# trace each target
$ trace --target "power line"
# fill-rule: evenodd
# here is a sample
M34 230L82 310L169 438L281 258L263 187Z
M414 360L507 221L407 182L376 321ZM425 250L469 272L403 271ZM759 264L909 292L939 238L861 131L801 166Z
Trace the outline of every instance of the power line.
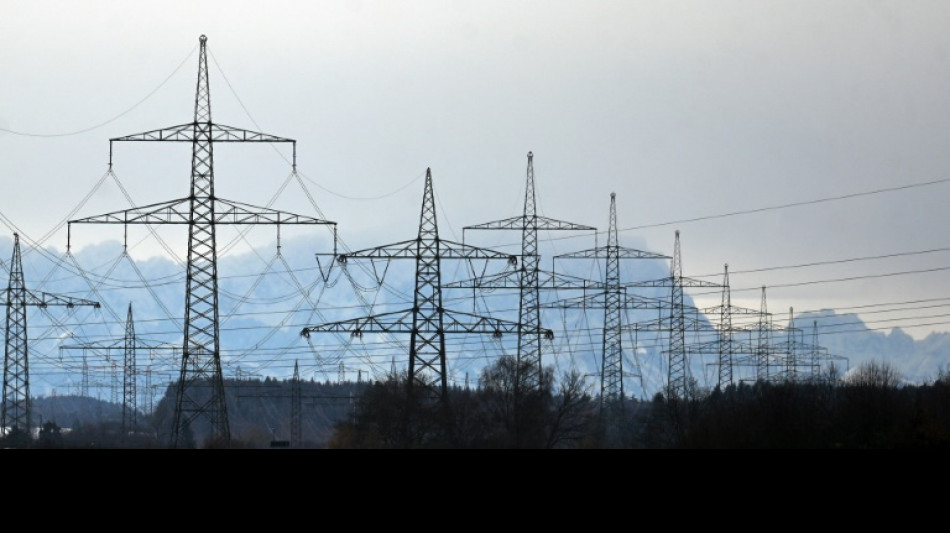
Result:
M884 254L834 260L830 260L789 265L765 267L742 270L730 271L730 274L742 274L801 268L866 261L920 255L950 251L950 247L944 247L925 250ZM719 273L694 276L695 277L707 277L722 276L721 272Z
M61 133L36 133L26 132L5 128L0 128L1 131L20 136L48 138L71 136L88 132L94 130L111 123L124 116L138 107L146 101L165 85L188 61L198 47L196 45L179 64L160 84L147 94L140 100L125 110L111 118L95 125L78 130Z
M935 180L873 190L853 193L838 196L826 197L803 201L729 212L698 217L680 219L663 222L618 228L617 232L623 232L697 222L765 212L825 203L906 190L943 184L950 182L950 178L944 178ZM541 240L548 242L582 237L586 235L567 235L565 236L551 237ZM519 243L498 244L496 247L515 246Z

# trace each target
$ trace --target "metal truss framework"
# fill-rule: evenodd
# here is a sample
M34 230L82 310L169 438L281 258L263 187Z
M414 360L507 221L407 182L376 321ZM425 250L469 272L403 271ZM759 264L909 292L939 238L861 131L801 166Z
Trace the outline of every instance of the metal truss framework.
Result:
M212 122L206 45L207 39L203 34L199 39L200 50L193 122L110 139L110 169L113 143L121 141L146 142L184 142L192 144L191 191L189 197L71 221L69 223L100 224L183 224L189 228L183 353L176 393L174 422L170 446L179 447L184 430L199 418L205 418L210 422L213 445L226 447L231 443L220 357L220 345L216 225L296 224L336 225L329 221L216 198L214 185L213 144L219 142L290 143L294 145L294 170L296 170L296 140L219 124Z
M180 349L180 346L164 343L147 343L136 337L133 316L132 303L129 303L124 337L98 342L94 342L60 345L60 351L75 350L82 350L84 381L88 385L88 375L87 352L105 353L106 357L110 357L111 352L120 351L123 359L122 396L122 424L123 436L138 430L137 415L138 411L137 392L138 371L136 357L136 352L143 349L150 350L164 349L171 350ZM147 391L150 383L146 383Z
M761 311L732 305L728 263L725 264L722 288L722 303L718 306L699 309L705 316L719 316L719 322L716 326L718 331L718 337L715 341L688 345L686 350L690 354L698 354L713 353L718 355L718 378L717 385L722 389L734 383L735 379L734 367L736 362L736 355L742 353L752 353L752 347L747 343L743 343L735 338L735 333L742 330L733 327L733 316L758 316Z
M668 398L686 398L688 393L689 371L688 367L687 346L685 340L686 318L683 288L706 287L720 287L716 283L685 277L682 273L682 264L680 240L680 231L675 232L674 250L669 277L648 281L627 284L628 287L669 287L671 290L669 303L668 328L669 333L667 393Z
M418 235L416 239L338 255L336 261L342 265L353 259L414 259L416 263L414 302L412 308L354 319L325 323L304 328L300 334L305 337L318 332L348 332L355 337L367 333L407 333L411 335L409 351L408 376L408 393L447 404L447 384L445 334L485 334L497 336L522 332L527 334L553 336L553 331L537 327L529 329L520 323L451 310L443 308L441 269L441 261L448 259L478 259L507 261L511 265L517 265L517 256L446 240L439 238L431 170L427 168Z
M601 373L601 409L621 400L624 396L623 385L623 352L622 347L623 309L654 309L663 304L658 300L628 293L625 285L620 282L620 259L670 259L667 255L633 249L620 246L617 227L616 194L611 192L607 243L606 246L556 256L556 259L588 259L601 258L606 259L604 282L597 287L597 291L580 297L561 300L544 306L553 308L604 309L603 342Z
M290 444L292 449L300 449L302 446L302 428L301 421L302 399L300 379L298 361L295 360L294 370L292 383L291 414L291 440Z
M71 308L82 306L101 307L98 302L48 293L32 291L26 288L21 255L19 236L14 233L14 245L10 268L9 282L3 303L6 307L5 354L4 363L2 410L0 417L0 427L5 431L20 430L31 436L32 420L29 372L27 317L27 307L46 308L52 306Z
M540 303L541 275L538 248L538 230L549 230L596 231L595 227L545 217L537 215L537 208L533 156L533 152L529 152L523 214L515 217L463 227L463 230L516 230L522 232L522 261L515 288L519 289L519 321L525 329L518 332L517 370L519 374L516 379L515 392L516 396L522 391L536 390L541 386L542 364L541 336L532 332L541 330ZM496 280L487 280L487 286L491 286ZM477 281L470 286L483 287Z

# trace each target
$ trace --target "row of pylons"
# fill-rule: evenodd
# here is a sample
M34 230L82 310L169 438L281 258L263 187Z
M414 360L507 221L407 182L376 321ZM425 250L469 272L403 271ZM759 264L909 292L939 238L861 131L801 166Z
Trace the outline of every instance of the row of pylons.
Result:
M533 156L529 151L523 214L506 219L468 226L464 229L521 231L521 254L511 254L442 239L439 235L431 169L427 169L418 232L415 238L369 249L338 254L334 237L334 256L338 265L361 259L413 259L416 266L413 307L404 310L305 327L302 336L324 332L409 334L408 391L441 403L447 400L446 334L518 335L516 394L529 392L539 387L544 366L543 341L554 333L542 325L541 308L603 309L603 342L600 375L601 406L606 407L625 397L624 378L640 369L624 369L623 332L661 331L668 332L666 395L685 398L689 391L689 355L711 350L719 354L719 386L732 384L734 365L756 364L759 379L769 379L778 356L785 353L785 377L797 374L800 365L789 355L807 349L790 331L786 344L771 343L772 324L763 299L756 346L740 343L731 324L731 314L747 312L730 304L728 276L719 284L683 277L678 230L672 256L623 247L619 244L615 196L612 192L606 245L557 257L561 259L604 259L606 268L601 282L540 270L538 231L596 231L595 227L544 217L537 213ZM214 446L227 446L231 439L221 366L216 227L220 225L283 224L332 226L336 235L335 222L219 198L214 191L214 143L291 143L294 148L293 170L296 174L296 140L212 122L206 36L199 37L199 55L194 113L192 122L110 139L110 172L112 167L112 147L116 141L192 143L190 193L187 197L68 221L74 224L181 224L189 227L184 329L170 445L177 448L190 425L200 418L210 423ZM90 301L31 292L25 288L19 257L19 241L16 236L7 297L7 324L2 418L4 428L31 428L25 307L33 305L99 305ZM487 288L519 289L519 320L509 321L443 307L443 288ZM685 305L683 289L689 287L723 287L718 340L706 346L688 345L684 336L691 318ZM517 269L445 285L440 271L443 260L498 260ZM122 348L125 352L124 426L134 426L136 340L130 307ZM621 280L620 260L671 260L670 275L656 280L628 282ZM624 309L659 309L661 317L652 323L623 323ZM541 290L581 290L582 296L543 303ZM632 292L645 287L670 289L668 298L649 298ZM821 349L813 344L807 348L817 359ZM737 356L742 353L753 354L750 361ZM292 432L299 441L299 421Z

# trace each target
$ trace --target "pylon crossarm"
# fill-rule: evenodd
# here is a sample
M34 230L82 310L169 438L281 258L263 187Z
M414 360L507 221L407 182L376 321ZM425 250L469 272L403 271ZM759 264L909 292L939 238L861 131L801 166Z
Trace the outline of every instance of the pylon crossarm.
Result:
M110 139L110 142L129 141L169 141L190 142L194 140L194 122L185 124L158 129L119 137Z
M384 313L365 317L321 324L307 327L301 331L301 335L308 338L312 332L348 332L355 336L360 336L365 333L389 333L398 332L409 333L413 331L413 309ZM444 310L443 333L474 333L491 334L497 336L517 333L521 325L517 322L487 317L456 311ZM524 331L524 333L541 334L553 339L553 331L542 327L532 331Z
M217 142L262 142L266 143L279 142L288 142L295 143L296 140L277 136L265 133L219 124L211 124L211 133L212 141Z
M440 256L443 259L493 259L506 260L511 264L517 264L518 260L518 255L502 252L447 240L439 240Z
M540 307L549 308L558 308L562 309L573 308L580 308L603 309L607 306L605 292L601 290L595 293L577 297L567 298L543 304ZM630 310L641 309L649 309L653 310L668 307L668 303L661 299L625 293L617 303L620 309L626 309Z
M521 289L523 284L520 271L507 271L501 273L445 284L442 288L476 288L493 289L500 288ZM603 283L549 271L538 270L538 285L540 289L555 289L559 290L582 289L597 290L606 287Z
M596 231L596 227L588 226L541 216L532 217L529 222L524 216L516 216L500 220L464 227L463 230L521 230L526 229L549 230L565 230Z
M100 302L77 298L62 296L49 293L27 290L25 294L25 305L30 306L42 307L57 306L67 307L71 308L77 306L91 306L95 308L100 308Z
M198 125L193 122L110 139L110 142L129 141L154 141L177 142L191 142L197 140L195 133ZM259 132L219 124L211 123L211 142L296 142L295 140Z
M723 286L721 284L687 277L679 277L675 284L680 287L699 288L718 288ZM623 287L670 287L674 285L674 278L670 277L646 281L624 283Z
M372 248L338 254L337 261L344 263L351 258L405 258L416 259L419 255L417 238ZM512 263L517 263L517 255L513 255L445 240L439 240L439 259L504 259Z
M738 342L734 340L723 341L719 340L715 340L698 343L692 343L685 346L688 354L714 354L719 352L723 346L731 346L732 352L751 352L755 349L752 345Z
M190 199L183 198L174 200L137 207L69 221L69 224L191 224L191 208ZM223 199L214 199L214 223L229 225L272 224L323 224L333 225L337 223L311 217Z
M413 313L412 309L385 313L341 321L331 322L305 327L301 332L301 336L308 338L311 333L322 332L348 332L357 337L365 333L411 332L413 324Z
M123 350L127 348L125 344L125 338L118 338L111 342L106 341L98 342L91 341L87 343L68 344L59 346L59 351L68 350L98 350L102 351ZM135 346L136 349L150 350L165 349L179 351L183 348L179 345L168 343L163 343L149 344L136 341Z
M336 254L336 260L341 263L345 263L352 258L416 258L417 252L417 240L408 240L376 247Z
M671 329L669 316L664 318L622 325L621 330L626 331L670 331ZM683 316L684 325L683 330L692 330L699 329L707 324L695 318Z
M602 291L597 293L574 297L561 299L551 302L547 302L540 304L540 308L573 309L603 309L605 306L605 295Z
M275 210L268 208L222 199L216 199L215 206L215 223L231 225L252 224L290 224L294 225L315 224L336 225L336 222L319 219L313 217Z
M504 334L517 334L520 329L523 334L542 335L552 339L554 335L552 330L540 327L528 329L518 322L488 317L462 312L450 310L444 310L444 322L443 326L446 333L473 333L490 334L496 336L500 336Z
M722 313L724 309L733 315L757 315L762 314L760 310L735 306L729 306L727 309L720 305L716 306L699 309L703 314L717 314Z
M118 223L127 224L190 224L190 202L188 198L184 198L117 211L69 221L69 224L79 223L96 224L114 224Z
M670 257L662 254L618 246L610 252L616 252L619 259L670 259ZM606 258L608 254L608 247L602 247L594 248L555 256L555 259L597 258Z
M734 331L748 331L755 332L762 328L762 325L758 323L752 323L739 326L733 328ZM770 322L763 328L771 332L785 332L787 327L776 324ZM770 312L768 315L771 316Z

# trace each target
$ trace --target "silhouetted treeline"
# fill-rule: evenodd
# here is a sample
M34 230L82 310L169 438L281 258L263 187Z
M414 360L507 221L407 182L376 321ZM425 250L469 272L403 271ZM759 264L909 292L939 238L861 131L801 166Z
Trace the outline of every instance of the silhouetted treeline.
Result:
M626 401L601 405L598 398L592 397L578 376L566 376L556 390L548 377L540 392L518 400L513 385L503 378L501 387L490 369L483 374L479 389L452 389L445 404L408 398L405 379L398 377L365 389L352 418L340 423L330 446L338 447L550 448L731 449L877 449L950 447L950 380L945 373L928 385L901 385L898 374L888 365L869 363L843 379L810 382L760 382L704 391L693 388L688 399L669 399L658 393L651 402Z
M874 363L863 365L845 377L811 382L756 382L709 390L691 387L686 399L669 399L658 393L651 401L602 402L592 391L592 382L573 371L555 378L550 368L542 370L540 384L519 382L527 374L512 357L504 357L481 373L476 388L451 387L444 402L432 394L440 389L416 383L410 395L405 374L370 383L300 382L301 448L362 448L713 449L919 449L950 447L950 373L941 372L932 384L904 385L891 366ZM120 407L81 397L57 397L54 412L45 401L35 401L34 420L38 428L31 437L16 431L3 438L4 447L65 448L167 448L174 412L175 389L171 385L153 413L137 413L134 431L123 427ZM232 448L270 448L291 438L293 382L289 380L226 380L225 387ZM197 425L189 430L190 447L207 447L208 428Z
M136 412L134 419L128 415L123 428L122 405L83 396L58 396L54 398L37 398L33 400L32 416L35 427L31 440L22 432L11 434L2 443L7 447L69 448L165 448L170 446L170 438L174 420L175 386L170 384L152 413ZM293 380L261 379L227 379L224 386L232 448L270 448L279 443L288 444L291 439L294 389ZM349 382L337 383L301 380L300 384L300 448L326 448L337 423L350 415L355 398L366 384ZM179 447L205 447L210 434L210 426L205 419L198 419L187 432L188 442Z

